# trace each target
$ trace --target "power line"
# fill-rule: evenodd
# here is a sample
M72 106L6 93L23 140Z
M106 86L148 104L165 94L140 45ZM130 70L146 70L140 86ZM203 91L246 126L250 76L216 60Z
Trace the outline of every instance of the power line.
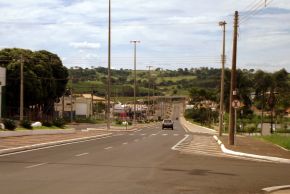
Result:
M250 20L254 16L259 14L267 8L274 0L269 0L269 1L266 5L268 6L266 7L262 4L254 9L254 10L247 15L243 17L242 18L240 22L240 24L242 24Z

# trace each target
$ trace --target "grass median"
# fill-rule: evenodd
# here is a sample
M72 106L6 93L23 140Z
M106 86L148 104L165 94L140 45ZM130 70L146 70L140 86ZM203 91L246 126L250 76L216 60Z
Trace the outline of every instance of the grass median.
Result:
M290 136L281 135L277 134L273 134L275 135L267 136L259 137L259 139L262 139L269 142L276 144L285 148L289 150L290 150Z

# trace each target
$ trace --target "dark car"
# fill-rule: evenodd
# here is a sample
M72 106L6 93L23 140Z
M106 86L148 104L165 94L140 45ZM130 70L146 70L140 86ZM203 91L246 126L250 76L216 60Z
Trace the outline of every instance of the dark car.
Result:
M173 131L173 121L170 119L164 119L162 122L162 129L167 128L171 128Z

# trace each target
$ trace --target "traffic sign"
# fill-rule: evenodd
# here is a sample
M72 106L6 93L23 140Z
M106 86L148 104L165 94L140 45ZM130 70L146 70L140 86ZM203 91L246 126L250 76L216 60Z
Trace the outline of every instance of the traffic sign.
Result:
M241 106L241 102L238 100L234 100L232 103L232 107L236 109L240 108Z

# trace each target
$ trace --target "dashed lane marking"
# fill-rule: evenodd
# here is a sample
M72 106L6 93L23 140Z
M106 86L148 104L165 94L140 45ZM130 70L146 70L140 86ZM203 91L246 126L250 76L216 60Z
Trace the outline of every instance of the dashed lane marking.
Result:
M81 153L83 154L74 155L77 157L84 156L84 155L88 155L90 153Z
M42 166L48 163L42 163L38 164L25 167L28 168L26 169L37 167Z
M106 150L112 149L114 147L106 147L108 148L103 148Z

